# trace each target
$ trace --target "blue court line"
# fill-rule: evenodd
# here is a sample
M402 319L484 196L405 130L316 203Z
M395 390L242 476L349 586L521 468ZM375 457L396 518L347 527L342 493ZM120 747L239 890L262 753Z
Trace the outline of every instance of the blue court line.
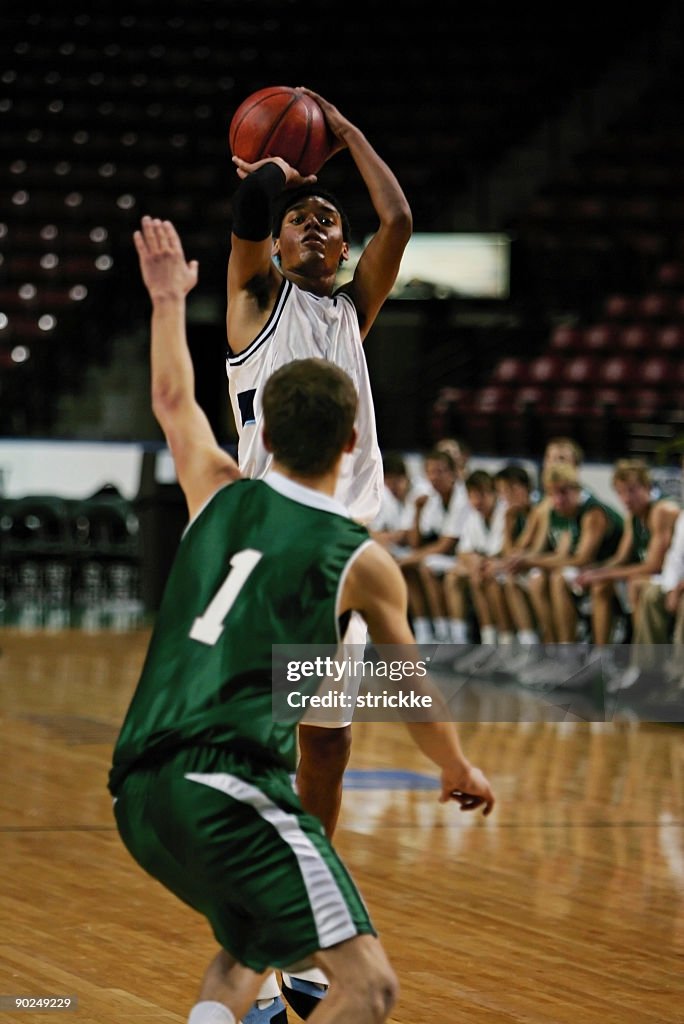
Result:
M437 778L410 771L384 770L348 770L344 776L344 788L360 790L435 790L441 788Z

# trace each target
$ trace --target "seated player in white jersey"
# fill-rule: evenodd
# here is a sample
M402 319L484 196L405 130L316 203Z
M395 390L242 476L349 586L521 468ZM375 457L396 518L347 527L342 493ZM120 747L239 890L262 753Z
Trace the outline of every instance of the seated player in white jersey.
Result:
M233 198L233 220L227 282L227 370L232 408L239 437L238 462L243 474L261 479L272 461L262 442L262 392L267 379L279 367L297 358L318 357L334 362L349 374L360 397L355 427L359 440L355 450L344 458L336 494L355 520L369 526L380 510L383 487L382 464L367 366L362 344L394 284L412 228L411 211L397 179L360 130L322 97L305 89L323 109L330 133L337 140L334 152L347 148L366 186L379 223L358 262L351 280L337 289L338 268L349 257L350 231L348 221L336 198L318 185L315 176L305 177L279 157L250 164L233 157L241 182ZM309 715L299 729L300 753L296 782L303 804L323 821L329 836L333 834L341 803L343 774L349 758L351 736L349 720ZM321 974L292 980L298 991L293 995L286 979L285 994L301 1014L304 999L321 997ZM358 616L353 616L344 639L350 645L365 646L367 629Z
M329 997L316 1001L311 1023L383 1024L395 999L396 981L362 899L319 822L304 810L289 777L295 763L297 712L282 722L273 715L273 643L338 645L344 618L358 609L379 641L411 659L416 649L407 621L406 590L395 562L333 496L343 454L354 449L357 396L351 378L325 360L298 360L276 371L264 389L264 437L275 459L266 480L242 479L236 463L219 446L195 397L194 376L185 335L185 297L197 281L197 263L187 263L173 225L146 217L135 237L144 280L152 300L152 386L154 411L169 444L190 517L167 582L142 673L116 744L109 781L117 825L128 851L151 876L208 919L220 947L205 974L187 1024L237 1024L258 1015L280 1024L288 1019L279 995L255 1010L254 1002L268 968L317 963L331 980ZM495 800L486 777L466 759L439 691L412 675L411 687L427 688L434 702L431 719L405 720L413 741L441 769L440 800L456 800L463 810L491 811ZM316 692L318 679L300 684L305 693Z

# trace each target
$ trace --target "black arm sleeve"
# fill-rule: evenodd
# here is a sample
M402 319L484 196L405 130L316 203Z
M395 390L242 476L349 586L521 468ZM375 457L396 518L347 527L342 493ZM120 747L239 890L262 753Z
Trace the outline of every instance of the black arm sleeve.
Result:
M271 235L271 206L274 199L278 196L285 186L286 175L276 163L268 163L243 179L234 195L232 204L233 216L233 232L237 237L249 241L262 241Z

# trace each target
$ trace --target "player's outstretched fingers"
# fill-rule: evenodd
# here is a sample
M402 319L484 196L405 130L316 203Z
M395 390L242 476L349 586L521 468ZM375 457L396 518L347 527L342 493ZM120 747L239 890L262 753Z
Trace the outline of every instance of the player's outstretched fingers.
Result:
M160 219L156 218L152 221L152 229L155 242L156 253L162 255L169 251L168 233L165 225Z

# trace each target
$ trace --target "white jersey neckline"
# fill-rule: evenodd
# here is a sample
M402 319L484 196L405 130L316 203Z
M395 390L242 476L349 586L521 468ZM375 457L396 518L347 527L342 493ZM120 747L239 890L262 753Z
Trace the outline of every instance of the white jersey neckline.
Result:
M269 470L266 475L262 478L263 482L282 495L307 506L339 515L345 518L351 518L348 511L343 504L333 497L299 483L274 470Z

